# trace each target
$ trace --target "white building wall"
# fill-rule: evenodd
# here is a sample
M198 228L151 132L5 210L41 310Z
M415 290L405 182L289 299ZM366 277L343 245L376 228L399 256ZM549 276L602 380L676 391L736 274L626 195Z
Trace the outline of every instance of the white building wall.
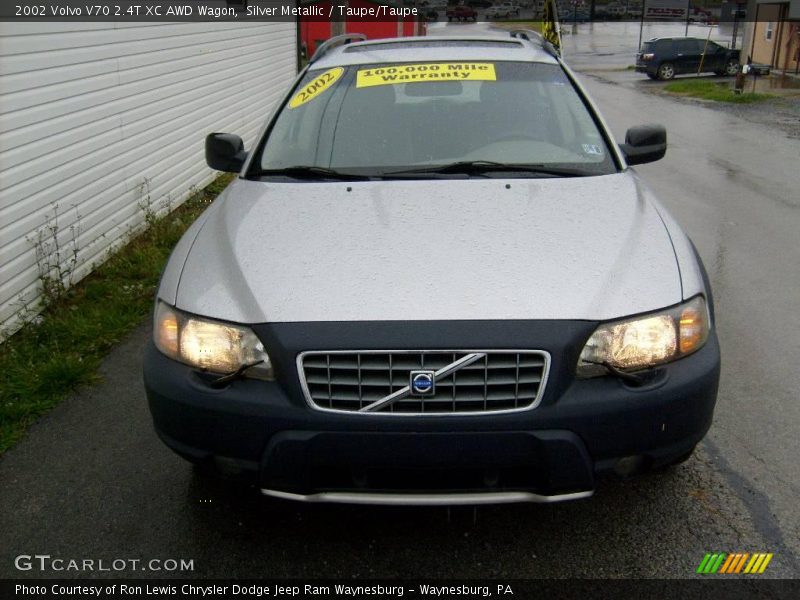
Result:
M215 130L240 134L248 147L296 73L296 23L250 22L154 23L0 23L0 329L11 332L17 327L21 307L37 305L39 281L35 241L53 222L57 211L59 243L70 254L73 234L78 254L74 282L144 225L147 195L154 210L162 209L168 200L173 207L185 200L191 191L210 182L215 175L204 163L204 137Z

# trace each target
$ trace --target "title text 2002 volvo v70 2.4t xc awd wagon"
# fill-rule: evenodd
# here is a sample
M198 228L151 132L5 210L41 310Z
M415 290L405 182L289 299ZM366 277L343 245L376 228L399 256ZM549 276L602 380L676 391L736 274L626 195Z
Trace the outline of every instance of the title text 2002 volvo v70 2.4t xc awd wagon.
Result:
M617 146L589 98L549 43L516 31L504 38L335 39L320 49L283 100L249 153L235 134L210 134L205 153L210 167L241 174L187 232L172 254L157 292L154 338L145 355L145 383L155 427L161 439L181 456L230 474L250 475L265 495L313 501L434 504L562 500L589 496L602 473L631 474L685 460L709 428L716 398L720 360L708 279L691 242L629 165L660 159L666 150L666 133L660 126L634 126Z

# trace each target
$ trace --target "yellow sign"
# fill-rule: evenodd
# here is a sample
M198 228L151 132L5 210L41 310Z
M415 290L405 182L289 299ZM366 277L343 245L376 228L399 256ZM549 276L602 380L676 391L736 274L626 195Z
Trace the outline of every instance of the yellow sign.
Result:
M488 63L432 63L428 64L419 64L399 65L358 70L357 74L356 87L362 88L380 85L387 85L404 83L438 81L495 81L496 77L494 64Z
M340 78L344 71L343 67L338 67L329 70L323 73L304 86L289 102L289 108L296 108L314 99L332 86Z

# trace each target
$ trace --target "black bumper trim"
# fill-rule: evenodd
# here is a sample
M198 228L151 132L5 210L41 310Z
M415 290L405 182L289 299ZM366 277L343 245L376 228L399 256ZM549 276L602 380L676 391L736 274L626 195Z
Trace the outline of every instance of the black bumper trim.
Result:
M145 357L145 386L156 430L166 444L191 461L203 461L221 457L259 470L261 483L279 481L278 492L308 493L314 482L280 475L290 463L302 470L304 461L297 458L312 447L308 444L276 460L275 448L283 445L282 453L303 438L330 449L337 446L336 436L353 440L376 436L375 448L394 440L413 454L406 440L411 435L440 438L426 456L447 455L457 436L488 436L475 444L497 443L497 457L509 456L508 441L498 436L519 435L542 439L550 432L568 433L582 460L571 462L568 475L576 481L567 491L584 491L592 487L591 474L611 470L618 458L642 454L650 465L664 464L683 454L701 440L711 425L720 371L719 347L714 331L705 347L692 355L660 368L659 384L636 389L611 376L579 381L573 376L578 354L596 324L589 322L522 322L372 323L305 323L255 326L278 367L278 382L241 379L222 389L213 389L190 368L165 357L149 343ZM443 415L433 419L374 416L368 420L355 415L327 413L310 409L303 397L295 366L296 354L309 349L366 348L426 348L469 347L499 348L510 347L544 349L552 355L549 381L540 405L533 410L507 414ZM528 491L548 494L561 485L547 472L538 472L538 490L532 481ZM534 468L547 449L530 450ZM343 464L349 468L354 454L343 456Z

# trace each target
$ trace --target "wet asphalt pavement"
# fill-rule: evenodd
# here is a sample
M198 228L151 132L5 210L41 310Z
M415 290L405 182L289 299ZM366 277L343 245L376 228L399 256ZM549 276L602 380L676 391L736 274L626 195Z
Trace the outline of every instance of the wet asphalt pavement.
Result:
M262 498L252 489L196 477L191 467L164 447L153 432L141 382L141 357L149 326L144 324L103 363L101 383L70 398L35 425L26 439L0 459L0 577L108 576L115 573L16 571L13 558L21 554L44 554L69 559L193 559L194 571L176 574L125 569L120 576L265 577L691 577L705 552L774 552L766 577L797 577L800 573L799 475L800 373L796 358L800 348L800 244L800 172L797 168L798 142L777 126L751 122L730 113L643 92L634 84L591 75L591 60L576 53L574 65L619 140L630 125L660 121L668 128L670 148L665 160L638 168L695 242L708 268L716 298L718 329L723 355L723 372L714 425L695 455L685 465L668 473L603 484L593 498L560 505L511 505L473 509L307 506Z

